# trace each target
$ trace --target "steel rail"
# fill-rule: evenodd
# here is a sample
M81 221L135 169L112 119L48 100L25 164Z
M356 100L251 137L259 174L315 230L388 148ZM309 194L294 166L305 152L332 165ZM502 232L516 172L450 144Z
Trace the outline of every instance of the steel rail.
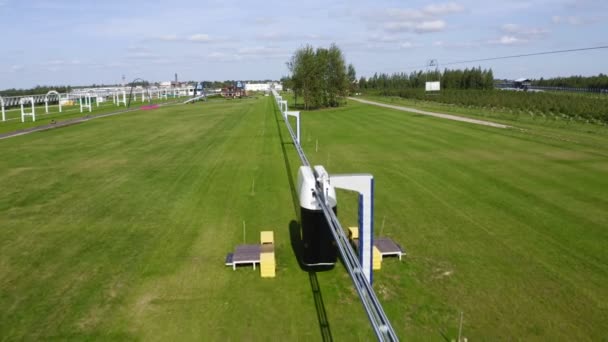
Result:
M397 341L399 340L378 299L371 285L366 278L356 253L350 244L338 219L331 208L327 204L327 200L324 196L323 192L322 185L317 182L317 187L314 191L314 195L318 202L330 227L330 230L337 244L340 254L360 298L373 329L379 341ZM311 166L302 148L298 142L287 116L281 113L301 161L304 166ZM273 91L275 97L277 93Z

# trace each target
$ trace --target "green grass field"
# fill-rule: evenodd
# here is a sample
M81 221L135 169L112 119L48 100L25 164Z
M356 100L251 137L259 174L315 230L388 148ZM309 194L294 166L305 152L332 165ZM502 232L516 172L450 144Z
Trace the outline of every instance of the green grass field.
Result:
M290 188L300 163L271 98L201 103L119 115L74 126L0 141L0 308L0 340L83 339L132 340L320 340L325 339L367 341L374 338L358 298L342 265L332 271L309 274L299 268L290 239L299 219ZM549 134L541 124L522 131L497 129L437 119L350 102L348 107L303 113L303 147L312 163L324 165L331 173L370 172L376 177L375 234L392 237L405 247L409 254L402 262L389 258L375 275L374 287L399 336L404 340L455 340L461 311L464 315L463 335L474 340L602 340L608 323L608 214L608 156L606 135L551 127ZM223 265L224 255L241 242L256 243L261 230L275 230L277 269L276 279L263 279L249 267L233 270ZM356 196L339 191L339 218L345 227L356 223Z
M44 104L39 104L35 106L36 119L35 123L30 116L25 118L25 122L21 122L21 111L20 107L7 108L5 112L6 121L0 121L0 134L49 124L53 121L59 122L71 119L78 118L89 115L96 115L109 113L126 110L125 105L117 106L111 100L100 104L98 107L94 102L90 113L87 109L83 109L83 113L80 112L80 107L78 103L72 106L63 106L60 113L58 105L49 105L49 113L46 113ZM143 105L152 104L159 104L175 102L183 102L186 98L170 98L166 99L153 99L149 102L133 101L130 108L138 108ZM31 112L31 107L26 107L25 112Z

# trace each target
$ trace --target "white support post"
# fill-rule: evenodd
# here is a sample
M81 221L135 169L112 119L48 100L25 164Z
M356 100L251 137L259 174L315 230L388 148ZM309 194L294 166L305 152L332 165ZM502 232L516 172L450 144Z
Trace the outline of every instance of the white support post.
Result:
M3 98L0 95L0 105L1 109L2 119L3 122L6 121L6 117L5 113L4 102Z
M122 90L122 94L118 92L115 92L114 95L114 103L118 106L122 105L121 104L121 103L125 105L125 106L127 105L126 100L126 91L124 90ZM122 101L121 98L120 98L121 96L119 95L122 95Z
M281 113L283 113L287 112L288 108L287 101L285 100L281 100L280 102L279 100L279 105Z
M300 134L301 130L300 119L300 112L298 111L285 111L283 115L287 117L292 116L296 117L296 133L297 143L299 144L301 143Z
M81 95L79 99L80 108L80 112L83 113L83 109L86 108L88 108L90 113L92 110L91 102L91 98L90 94L85 94L87 95Z
M21 98L19 102L20 102L21 108L21 119L22 123L25 122L25 117L27 116L31 116L34 123L36 121L34 99L33 97L28 97L26 98ZM25 110L24 105L28 102L32 103L31 104L31 112L25 112Z
M61 96L57 91L53 90L52 90L46 94L44 99L45 105L45 113L48 114L49 114L48 102L49 102L49 95L56 95L57 97L59 108L59 112L62 112Z
M359 257L363 272L370 284L373 284L373 232L374 226L373 222L374 206L374 179L372 174L340 174L329 176L331 185L337 188L359 192L359 245L358 247Z

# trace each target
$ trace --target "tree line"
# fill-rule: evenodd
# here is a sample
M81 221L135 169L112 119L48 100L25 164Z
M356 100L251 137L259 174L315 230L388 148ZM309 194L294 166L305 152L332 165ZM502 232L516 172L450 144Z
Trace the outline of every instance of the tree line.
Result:
M423 89L409 88L407 89L384 89L371 91L371 93L383 96L397 96L410 99L424 101L431 101L470 108L474 107L484 110L497 110L501 112L509 112L515 115L534 115L557 119L569 118L595 121L608 122L608 101L594 97L571 93L533 92L526 92L491 90L480 90L470 89L466 90L452 89L443 90L430 98Z
M297 104L299 98L303 100L303 105L305 109L328 107L335 107L345 103L345 98L352 85L356 80L356 73L352 64L347 66L342 52L337 45L333 44L328 48L320 48L314 49L310 44L298 49L286 64L292 76L282 78L284 87L294 90L295 104Z
M456 70L446 69L442 72L438 70L425 72L426 71L416 71L409 73L403 73L385 74L387 73L375 74L369 78L362 77L359 79L358 86L360 90L371 89L396 89L419 88L424 88L427 81L441 81L441 89L478 89L485 90L494 88L494 78L492 69L483 69L479 68L455 69Z
M547 79L541 78L537 80L532 80L532 85L538 86L557 87L580 88L608 89L608 75L600 73L599 75L586 77L584 76L575 76L563 77L549 78Z
M0 96L4 96L8 97L13 96L36 95L41 94L45 94L52 90L55 90L60 93L65 93L71 91L73 87L67 86L40 86L40 85L33 88L27 89L17 89L13 88L0 91Z

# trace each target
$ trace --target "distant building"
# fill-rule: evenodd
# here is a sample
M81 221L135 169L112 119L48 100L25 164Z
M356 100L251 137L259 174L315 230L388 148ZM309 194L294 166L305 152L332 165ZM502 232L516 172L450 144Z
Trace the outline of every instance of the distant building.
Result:
M159 85L160 88L170 88L172 86L172 82L168 81L164 81L166 82L160 82Z
M514 88L519 89L527 90L531 85L531 80L526 78L520 78L515 80L514 80L513 84Z
M278 91L282 91L283 87L281 83L275 82L268 82L266 83L249 83L245 84L245 90L250 91L270 91L270 89L274 89Z
M239 88L233 85L230 85L232 86L225 87L221 89L221 96L227 98L234 98L246 96L246 90L242 88Z

